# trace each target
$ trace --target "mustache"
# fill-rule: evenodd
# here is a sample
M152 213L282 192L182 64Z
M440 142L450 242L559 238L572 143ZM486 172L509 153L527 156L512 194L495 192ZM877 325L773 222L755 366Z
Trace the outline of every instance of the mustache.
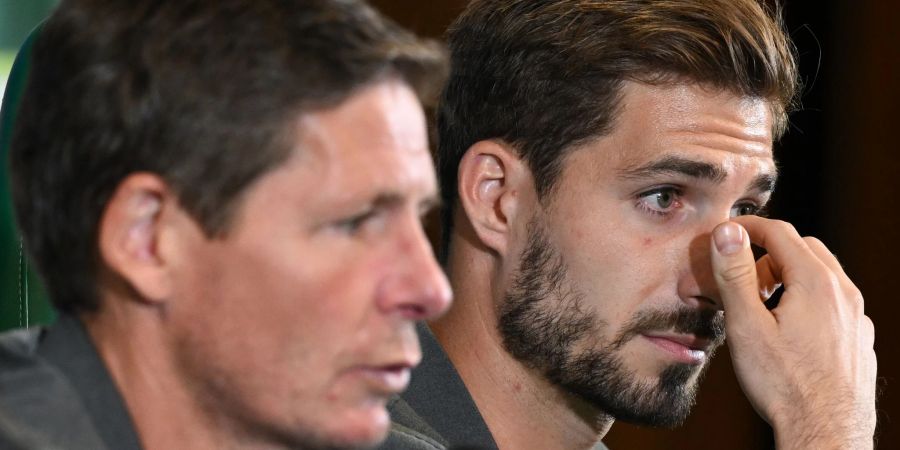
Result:
M635 336L655 331L666 331L673 330L679 333L692 334L698 337L710 340L714 346L721 344L725 338L724 314L719 311L708 309L679 308L674 310L663 310L643 311L636 314L613 341L612 347L617 350Z

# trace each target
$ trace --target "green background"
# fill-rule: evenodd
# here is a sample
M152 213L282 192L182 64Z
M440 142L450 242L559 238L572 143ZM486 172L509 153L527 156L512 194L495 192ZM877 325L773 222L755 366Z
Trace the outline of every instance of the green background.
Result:
M0 0L0 79L4 85L15 54L33 27L49 13L58 2L57 0Z
M45 322L52 317L52 312L47 305L46 298L35 275L22 264L24 260L9 201L9 192L6 149L9 143L0 141L0 330ZM57 2L56 0L0 0L0 86L5 90L15 56L31 30L50 12ZM10 80L10 91L14 91L22 80ZM5 110L15 98L11 95L4 103ZM8 130L4 130L2 139L9 140ZM11 111L3 111L3 115L8 115ZM4 122L3 126L11 125Z

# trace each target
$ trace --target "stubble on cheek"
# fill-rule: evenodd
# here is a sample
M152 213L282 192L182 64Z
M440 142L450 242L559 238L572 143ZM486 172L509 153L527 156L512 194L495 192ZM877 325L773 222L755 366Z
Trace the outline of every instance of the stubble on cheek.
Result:
M533 221L529 226L530 245L523 253L518 270L500 308L498 327L507 351L525 365L543 374L548 380L591 404L604 414L635 423L662 426L673 426L684 420L693 404L697 386L703 367L689 364L667 364L657 368L654 376L638 376L632 362L648 356L627 349L627 344L644 333L655 331L673 331L692 334L710 340L715 348L724 338L723 317L714 310L684 309L643 311L636 314L610 338L609 327L587 303L584 296L568 278L567 267L559 251L550 243L540 221Z

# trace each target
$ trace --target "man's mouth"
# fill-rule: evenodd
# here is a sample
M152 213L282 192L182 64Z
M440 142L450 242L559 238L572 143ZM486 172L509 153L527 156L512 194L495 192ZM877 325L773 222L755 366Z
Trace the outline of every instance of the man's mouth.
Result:
M411 372L421 361L421 353L417 351L412 351L407 354L399 355L366 362L355 367L351 373L365 384L370 390L378 395L391 396L404 391L410 382Z
M380 366L370 366L359 368L360 375L369 383L372 388L390 395L402 392L409 384L411 372L413 365L405 363L399 363Z
M711 340L688 334L652 333L643 334L641 336L647 340L672 358L681 363L697 365L704 363L707 359L708 354L711 347Z

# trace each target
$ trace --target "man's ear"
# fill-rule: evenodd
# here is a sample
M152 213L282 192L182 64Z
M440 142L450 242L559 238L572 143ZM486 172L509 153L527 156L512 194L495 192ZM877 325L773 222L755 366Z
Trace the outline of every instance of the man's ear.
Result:
M530 172L525 164L506 143L493 141L479 141L470 147L461 160L458 171L458 192L461 206L479 239L488 247L502 254L506 253L512 226L517 222L517 216L528 208L521 208L533 189Z
M163 211L165 206L175 201L174 195L160 177L147 173L134 173L125 178L119 185L111 197L100 219L98 241L100 256L107 269L120 278L136 292L142 301L154 303L163 301L171 295L172 283L165 259L159 252L161 235L164 228Z

